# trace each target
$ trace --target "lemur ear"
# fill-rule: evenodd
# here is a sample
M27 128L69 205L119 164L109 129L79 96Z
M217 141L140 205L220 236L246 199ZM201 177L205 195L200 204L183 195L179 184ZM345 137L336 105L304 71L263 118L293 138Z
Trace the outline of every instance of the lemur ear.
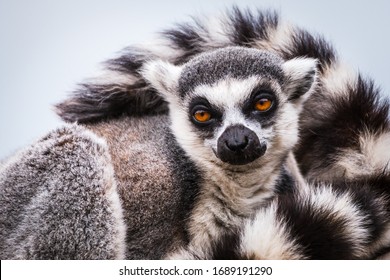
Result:
M177 93L178 82L182 68L161 60L154 60L146 63L143 67L141 71L142 76L151 84L166 101L170 102L177 98L178 94Z
M295 58L285 62L282 66L287 80L285 86L284 90L289 97L287 98L291 101L296 100L307 93L311 92L315 86L317 78L317 62L315 59L307 58ZM308 94L304 97L308 97Z

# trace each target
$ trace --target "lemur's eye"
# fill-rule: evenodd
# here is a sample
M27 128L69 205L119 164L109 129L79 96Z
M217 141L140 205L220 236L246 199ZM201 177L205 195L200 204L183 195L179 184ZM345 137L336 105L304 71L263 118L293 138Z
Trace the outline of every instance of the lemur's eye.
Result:
M258 100L257 100L255 104L255 109L259 111L264 112L270 109L272 105L272 101L270 99L266 98L262 98Z
M202 110L197 110L193 115L194 119L199 122L202 123L209 121L211 119L211 115L208 111Z

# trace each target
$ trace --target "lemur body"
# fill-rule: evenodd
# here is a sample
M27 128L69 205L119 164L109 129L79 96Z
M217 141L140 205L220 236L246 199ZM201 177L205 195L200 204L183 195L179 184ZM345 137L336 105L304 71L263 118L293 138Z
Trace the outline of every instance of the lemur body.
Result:
M169 104L172 133L181 147L194 162L203 177L193 209L189 217L188 228L190 240L188 248L173 254L172 258L188 258L192 254L201 259L208 258L211 247L224 233L236 230L242 225L243 218L248 218L258 209L264 206L275 194L282 183L284 163L298 139L298 116L303 102L315 86L316 61L312 59L298 58L286 62L272 53L239 47L222 49L199 55L180 67L161 61L147 63L143 71L144 77L162 94Z
M286 60L302 56L315 59L319 62L318 81L317 89L304 104L299 122L300 140L294 151L305 179L318 182L319 188L325 188L324 194L338 193L338 189L344 189L344 195L348 201L350 217L373 217L368 226L371 231L370 236L386 248L386 243L388 224L384 214L389 209L387 204L390 154L387 147L390 139L389 106L387 101L380 100L379 91L371 81L350 70L340 61L331 45L321 37L281 21L275 13L242 11L236 8L219 17L182 24L165 32L156 44L127 48L120 57L106 62L109 75L105 75L94 82L89 82L82 85L71 98L57 106L59 115L65 120L86 123L93 129L99 130L100 120L111 119L113 124L118 116L129 115L132 125L147 129L147 125L139 117L149 119L148 115L159 115L168 113L168 102L152 87L148 84L140 73L140 69L151 59L162 59L177 65L185 63L195 56L206 51L232 46L243 46L256 49L271 51ZM295 242L297 254L272 254L260 253L284 243L275 239L266 239L259 221L269 221L268 228L286 220L287 235L292 241L297 232L290 230L300 225L300 220L295 217L287 218L286 211L295 207L305 209L299 212L320 229L322 224L328 231L328 235L317 235L326 239L324 243L337 244L337 238L330 240L329 236L342 237L349 244L356 244L364 240L363 235L356 239L348 230L339 231L324 220L315 219L311 211L304 207L308 201L314 201L319 198L315 190L301 192L280 198L292 202L286 206L277 202L257 213L258 218L265 213L279 213L279 216L265 215L268 219L257 218L248 221L249 225L257 224L256 229L247 225L248 230L232 235L241 242L239 247L229 246L234 256L247 258L251 255L261 258L321 258L298 248L313 249L313 244ZM350 252L344 258L364 258L374 257L380 250L360 246L367 254ZM255 256L245 241L252 231L260 238L253 241L263 244L268 248L257 248ZM374 207L357 200L355 194L363 185L368 201L377 201ZM328 200L329 209L337 209L341 197L329 195ZM348 223L350 227L364 232L365 224ZM330 252L324 258L341 258L340 254ZM166 127L167 123L156 117L157 126ZM163 213L155 211L153 215L154 219L163 218ZM318 214L322 212L322 207L315 207L310 209ZM154 227L137 228L142 233ZM164 160L154 159L153 164L164 163ZM156 236L151 233L148 238L164 239ZM309 236L303 236L301 240L310 240ZM183 198L179 196L172 196L173 200ZM128 232L129 241L134 232ZM381 218L385 223L375 223ZM168 169L167 174L172 174L172 170ZM158 180L163 180L164 176L159 176ZM310 189L316 189L314 185L310 185ZM347 250L351 247L339 247ZM189 117L183 114L183 119Z

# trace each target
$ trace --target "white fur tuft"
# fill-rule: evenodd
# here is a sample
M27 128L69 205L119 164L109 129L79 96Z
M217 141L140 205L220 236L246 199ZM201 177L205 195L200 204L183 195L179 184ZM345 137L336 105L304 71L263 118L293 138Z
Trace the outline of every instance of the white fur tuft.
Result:
M145 64L141 71L142 76L166 99L171 104L172 98L176 100L177 93L177 89L178 81L182 68L161 60L156 60L154 61L150 61Z
M379 174L390 171L390 155L389 151L390 141L390 133L385 133L376 135L366 132L359 136L360 146L358 150L349 148L341 150L334 167L325 176L331 177L336 174L340 177L342 176L346 178L360 178L374 174Z
M277 208L275 204L273 204L269 207L259 211L253 220L247 223L244 229L240 249L248 258L273 260L292 259L303 259L304 257L299 250L299 247L296 245L287 232L283 222L277 219Z
M285 87L285 91L290 97L294 99L303 95L305 95L304 101L315 86L317 78L317 60L309 58L295 58L285 62L282 67L288 80L288 81Z

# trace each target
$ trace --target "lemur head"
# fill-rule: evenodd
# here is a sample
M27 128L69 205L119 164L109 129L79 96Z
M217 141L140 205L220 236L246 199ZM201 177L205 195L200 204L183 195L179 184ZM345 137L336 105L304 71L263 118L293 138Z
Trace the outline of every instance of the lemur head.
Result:
M150 61L143 69L142 74L169 104L172 131L183 148L192 158L201 163L212 164L235 170L241 166L260 166L275 156L280 157L290 150L297 141L298 130L297 125L299 112L303 102L313 87L316 77L316 61L309 58L301 58L285 61L273 53L242 47L228 47L198 55L180 67L163 61Z

